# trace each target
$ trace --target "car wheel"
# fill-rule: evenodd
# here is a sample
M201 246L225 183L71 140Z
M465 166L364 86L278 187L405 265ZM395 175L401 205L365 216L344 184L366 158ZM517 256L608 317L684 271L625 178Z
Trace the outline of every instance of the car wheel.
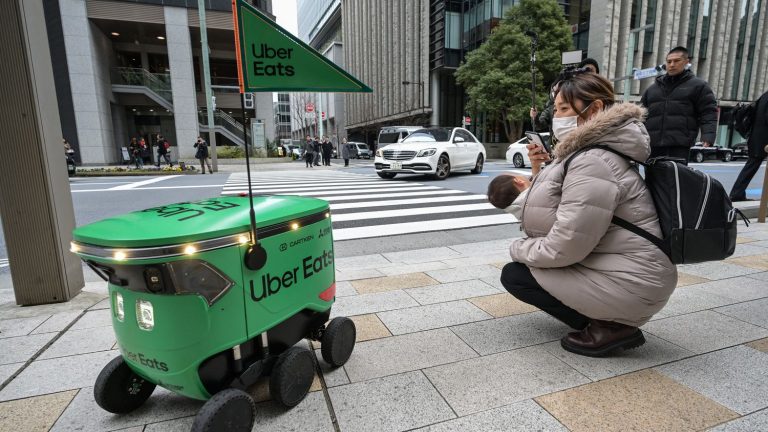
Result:
M695 152L692 157L692 158L695 162L700 163L704 161L704 154L701 152Z
M483 170L484 164L484 159L482 154L478 154L475 167L471 170L471 174L481 174Z
M282 353L279 357L272 370L269 383L270 393L273 399L277 402L286 407L293 407L303 400L309 391L315 374L313 358L313 354L305 348L294 346Z
M150 397L156 386L155 384L144 379L133 372L121 356L109 362L102 370L98 376L94 388L94 399L101 408L111 413L120 414L128 413L137 409Z
M356 330L354 322L350 319L345 317L336 317L329 323L324 332L321 341L321 352L323 360L330 365L334 367L339 367L344 365L350 357L355 346L356 334Z
M447 154L442 154L439 158L437 164L436 171L433 177L438 180L445 180L450 174L451 167L449 158Z
M237 431L244 432L252 430L255 419L255 414L256 410L253 398L247 393L238 389L226 389L217 393L205 403L196 416L191 429L192 432L227 431Z
M733 155L732 152L728 151L729 152L725 152L722 159L725 162L729 162L733 159Z
M381 172L377 172L377 174L380 178L389 180L395 178L396 174L394 173Z
M523 154L517 153L513 156L513 165L517 168L521 168L525 166L524 163L524 159L522 155Z

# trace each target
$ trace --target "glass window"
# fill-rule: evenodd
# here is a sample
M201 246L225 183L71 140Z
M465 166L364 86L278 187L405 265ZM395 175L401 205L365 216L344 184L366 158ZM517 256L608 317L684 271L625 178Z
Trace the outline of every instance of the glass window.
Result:
M704 0L703 10L702 27L701 40L699 48L699 59L704 61L707 57L708 42L710 22L711 8L711 0Z
M446 12L445 20L446 22L446 27L445 48L450 49L460 49L460 30L461 32L460 23L461 18L459 13L455 12Z
M752 12L753 15L751 32L747 57L747 65L744 77L745 83L743 87L742 99L749 99L749 94L751 86L751 75L754 60L757 37L757 30L759 23L759 16L762 4L762 0L758 0L754 2L754 6Z
M449 128L429 128L427 129L421 129L417 130L404 139L403 142L445 142L449 140L452 130Z
M733 100L737 99L738 88L740 81L740 71L744 54L745 41L747 26L747 22L748 18L747 11L749 0L741 0L739 19L739 34L737 43L737 47L734 65L734 72L731 87L731 99Z
M456 136L459 137L463 138L465 142L477 142L470 133L467 132L462 130L457 130L456 132Z

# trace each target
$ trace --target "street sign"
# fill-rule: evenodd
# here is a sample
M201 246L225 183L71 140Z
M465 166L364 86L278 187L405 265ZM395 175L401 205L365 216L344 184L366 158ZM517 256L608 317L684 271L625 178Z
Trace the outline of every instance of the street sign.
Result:
M310 102L306 104L305 110L307 113L311 113L314 112L315 108L315 105L312 103Z
M464 122L465 126L467 126L471 125L471 117L467 116L464 117Z
M561 52L561 62L563 65L572 64L577 64L582 61L583 53L580 49L575 51Z
M314 119L316 115L314 112L305 112L304 114L304 118L307 119Z
M240 92L304 91L325 92L373 92L370 88L284 29L244 0L232 0L232 5L239 80Z
M634 71L634 79L637 80L654 77L658 75L660 71L658 71L655 66L650 68L642 69Z

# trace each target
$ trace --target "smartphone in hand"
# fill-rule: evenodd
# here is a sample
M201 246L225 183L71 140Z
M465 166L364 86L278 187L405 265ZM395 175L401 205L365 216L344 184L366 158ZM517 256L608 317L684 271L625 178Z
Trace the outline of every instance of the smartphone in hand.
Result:
M528 131L525 134L529 142L541 146L549 155L553 154L549 145L538 132Z

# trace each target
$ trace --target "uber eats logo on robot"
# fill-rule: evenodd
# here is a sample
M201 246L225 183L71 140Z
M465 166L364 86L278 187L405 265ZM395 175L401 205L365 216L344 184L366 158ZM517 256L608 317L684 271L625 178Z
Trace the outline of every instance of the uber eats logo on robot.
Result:
M322 255L316 256L311 255L302 259L300 265L280 273L275 274L268 272L261 275L261 287L255 287L254 280L250 280L250 287L251 297L253 301L258 302L277 294L283 289L287 289L299 283L302 279L307 280L321 273L332 266L333 262L333 250L328 251L323 251Z

